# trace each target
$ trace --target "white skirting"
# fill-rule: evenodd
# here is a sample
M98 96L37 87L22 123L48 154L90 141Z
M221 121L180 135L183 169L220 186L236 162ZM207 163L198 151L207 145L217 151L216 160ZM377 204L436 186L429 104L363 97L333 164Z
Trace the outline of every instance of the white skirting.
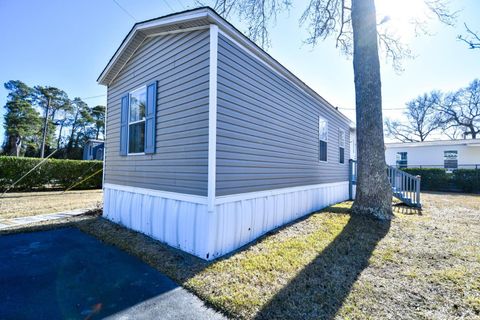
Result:
M114 222L148 235L169 245L205 259L208 252L207 243L205 239L209 236L206 224L208 222L206 197L191 196L185 195L160 192L153 190L109 184L104 185L104 206L103 213L104 217Z
M349 198L349 185L347 181L342 182L271 190L218 197L215 200L215 212L207 213L207 197L193 196L164 192L147 189L105 184L104 189L104 217L112 221L148 235L163 242L204 259L211 260L226 254L254 240L269 231L312 212Z

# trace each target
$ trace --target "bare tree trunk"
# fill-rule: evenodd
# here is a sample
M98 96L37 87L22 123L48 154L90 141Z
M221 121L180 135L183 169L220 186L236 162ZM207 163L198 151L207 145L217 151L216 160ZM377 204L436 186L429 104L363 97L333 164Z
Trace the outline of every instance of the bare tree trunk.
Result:
M40 158L44 158L45 152L45 147L47 134L48 126L48 115L50 107L50 98L47 103L46 109L45 112L44 125L43 129L41 146L40 151Z
M355 79L356 106L357 143L358 153L357 157L358 163L358 169L356 197L352 210L354 214L367 215L386 220L391 219L392 213L392 191L387 178L385 156L383 128L380 67L378 53L378 46L374 0L352 0L352 21L354 44L353 62Z
M13 156L19 157L20 155L21 148L22 144L22 138L18 136L10 136L9 139L10 150L9 153L12 157Z
M66 119L64 119L61 123L60 127L59 132L57 143L57 149L60 149L61 146L60 145L61 143L62 133Z

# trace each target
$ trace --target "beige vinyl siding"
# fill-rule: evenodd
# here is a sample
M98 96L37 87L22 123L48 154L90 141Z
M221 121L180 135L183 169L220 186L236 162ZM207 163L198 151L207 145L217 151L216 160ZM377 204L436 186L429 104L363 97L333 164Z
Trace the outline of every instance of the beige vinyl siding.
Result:
M218 58L218 104L217 127L217 169L216 192L219 196L224 195L280 188L343 181L348 181L348 170L349 148L345 149L345 164L339 164L338 132L340 128L344 130L348 142L349 123L335 110L309 95L220 34ZM319 162L318 115L328 120L328 162Z
M105 182L109 183L174 192L207 196L208 129L209 30L195 31L147 38L108 88L108 99ZM120 132L120 100L123 95L154 80L158 80L157 103L156 153L152 155L119 156Z

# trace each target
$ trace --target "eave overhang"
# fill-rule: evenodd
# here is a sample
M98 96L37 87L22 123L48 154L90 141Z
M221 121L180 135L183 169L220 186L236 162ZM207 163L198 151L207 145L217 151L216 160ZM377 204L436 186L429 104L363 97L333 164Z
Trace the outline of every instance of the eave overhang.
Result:
M98 84L109 86L143 42L147 38L159 35L197 29L206 28L211 24L217 25L220 32L225 34L248 50L257 58L261 60L285 78L292 82L301 89L316 99L319 100L329 107L351 125L351 120L342 113L287 69L227 21L218 15L214 10L209 7L202 7L136 23L132 28L123 41L100 75L97 80Z

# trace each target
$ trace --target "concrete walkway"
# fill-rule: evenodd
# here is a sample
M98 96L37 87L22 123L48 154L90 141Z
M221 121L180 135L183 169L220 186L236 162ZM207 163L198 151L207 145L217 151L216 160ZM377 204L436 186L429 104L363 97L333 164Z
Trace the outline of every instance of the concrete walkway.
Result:
M140 260L113 246L105 244L75 228L64 228L52 230L1 236L0 249L0 318L5 319L179 319L217 320L225 319L222 315L209 308L197 297L184 289L167 277Z
M75 216L80 215L89 210L85 209L77 209L77 210L48 214L30 216L15 218L4 219L0 219L0 230L9 228L18 227L30 224L35 223L54 220L66 218Z

